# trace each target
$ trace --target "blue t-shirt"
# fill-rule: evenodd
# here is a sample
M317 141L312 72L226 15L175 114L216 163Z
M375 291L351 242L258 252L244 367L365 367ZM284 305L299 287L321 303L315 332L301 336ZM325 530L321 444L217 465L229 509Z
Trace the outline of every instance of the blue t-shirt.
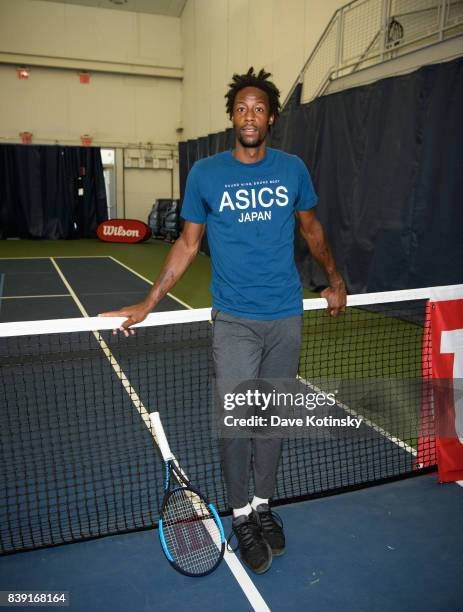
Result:
M207 223L207 234L211 254L213 307L241 317L255 319L277 319L302 314L302 288L294 257L294 241L295 211L308 210L316 205L317 199L307 168L300 158L268 147L265 158L259 162L246 164L239 161L228 151L197 161L189 172L181 214L184 219L199 224Z

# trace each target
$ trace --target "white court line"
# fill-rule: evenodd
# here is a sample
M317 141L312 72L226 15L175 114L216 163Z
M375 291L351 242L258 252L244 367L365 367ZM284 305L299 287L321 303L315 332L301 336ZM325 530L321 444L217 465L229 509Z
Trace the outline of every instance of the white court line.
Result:
M345 404L336 400L336 405L355 418L361 418L363 423L364 423L369 427L386 438L391 442L402 448L411 454L417 457L417 450L409 445L401 439L394 436L386 430L375 423L349 407ZM298 376L297 378L316 392L324 394L323 390L319 388L302 377Z
M27 260L32 259L30 260L42 259L46 260L50 259L49 257L45 256L27 256L13 257L9 256L11 257L0 257L0 261L7 260L13 260L11 261L18 260Z
M146 282L150 285L152 285L154 281L151 281L128 266L112 256L107 256L121 266L125 268ZM170 293L165 294L175 301L176 301L188 309L193 309L193 307L185 302L179 298Z
M119 265L125 268L143 280L150 285L152 285L153 281L151 281L131 268L114 257L109 255L56 255L52 257L41 256L23 257L0 257L0 260L37 260L41 259L45 260L49 260L65 258L71 259L69 258L79 259L86 258L90 259L95 258L104 258L111 259ZM166 295L183 306L188 309L193 309L193 307L171 293L167 293Z
M5 299L3 300L12 299L22 299L43 298L51 298L68 297L72 297L68 294L46 294L44 295L28 295L10 296L6 296L0 297L0 299Z
M49 256L27 256L13 257L0 257L0 261L3 260L35 260L40 259L49 260L53 258ZM105 255L55 255L54 258L74 258L78 259L85 258L107 258L111 256Z
M252 607L257 612L270 612L270 610L257 588L248 575L234 553L229 552L226 547L224 559L229 568ZM114 371L118 377L151 434L157 445L157 441L152 427L148 411L131 385L128 379L109 348L104 340L100 338L98 332L93 331L93 333ZM56 262L54 258L50 258L61 279L84 317L90 317Z

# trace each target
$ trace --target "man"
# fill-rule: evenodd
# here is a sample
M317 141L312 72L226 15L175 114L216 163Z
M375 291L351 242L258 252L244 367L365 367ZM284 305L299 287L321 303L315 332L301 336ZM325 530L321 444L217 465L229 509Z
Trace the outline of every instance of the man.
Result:
M84 222L83 224L85 205L86 172L86 167L81 165L79 168L79 176L75 179L74 194L74 201L72 219L72 238L83 238L84 228Z
M226 107L235 132L235 149L198 161L189 173L181 214L185 221L183 233L171 249L159 277L142 303L105 315L127 317L121 328L127 336L127 327L143 320L183 274L197 253L207 223L212 266L213 326L213 352L216 380L245 380L261 378L296 378L301 340L302 314L302 289L294 258L294 234L295 214L299 220L301 232L313 256L323 267L330 285L321 295L327 299L329 315L335 316L344 309L346 301L345 287L314 210L317 200L308 171L300 158L266 147L266 135L279 116L279 91L269 79L271 75L262 70L256 75L251 67L245 75L234 75L226 96ZM233 529L237 538L242 559L255 573L263 573L270 567L273 556L285 552L285 539L281 524L269 508L269 499L273 495L282 439L266 437L252 439L239 437L221 440L222 465L230 504L233 509ZM254 476L255 496L249 504L248 491L251 470Z

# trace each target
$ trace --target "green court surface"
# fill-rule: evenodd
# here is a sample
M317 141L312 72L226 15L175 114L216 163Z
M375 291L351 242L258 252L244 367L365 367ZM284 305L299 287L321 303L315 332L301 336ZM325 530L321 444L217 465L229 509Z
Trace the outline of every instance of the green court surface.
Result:
M398 437L408 445L415 447L419 433L422 398L422 362L423 326L417 322L401 318L401 314L393 311L386 313L370 311L368 306L360 308L350 306L342 316L335 319L328 317L321 311L305 311L305 318L300 377L315 384L326 392L336 391L337 399L393 436Z

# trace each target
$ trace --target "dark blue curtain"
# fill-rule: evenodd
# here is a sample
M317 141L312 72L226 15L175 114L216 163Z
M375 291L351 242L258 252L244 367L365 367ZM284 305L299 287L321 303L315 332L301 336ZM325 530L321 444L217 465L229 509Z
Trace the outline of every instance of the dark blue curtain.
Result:
M107 218L107 206L101 154L99 148L22 145L0 145L0 239L11 238L62 239L95 237L98 224ZM78 195L79 186L83 191L83 196Z
M463 113L463 58L450 62L424 67L410 74L381 80L375 83L319 98L308 104L300 105L300 85L295 91L271 134L270 145L300 156L309 168L319 199L317 211L351 293L451 284L463 282ZM302 238L296 233L296 258L304 286L310 289L321 288L326 282L323 273L312 259ZM182 143L180 153L182 187L193 161L205 155L199 140ZM232 146L232 137L229 130L209 137L208 155Z

